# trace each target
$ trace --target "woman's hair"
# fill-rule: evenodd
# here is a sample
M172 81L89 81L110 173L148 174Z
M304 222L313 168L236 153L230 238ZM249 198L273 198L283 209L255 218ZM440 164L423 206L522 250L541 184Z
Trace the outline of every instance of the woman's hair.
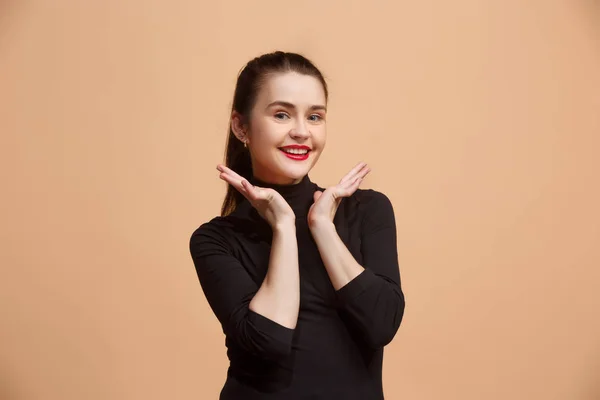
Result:
M278 51L262 55L248 62L238 75L232 106L232 112L236 111L242 116L242 123L249 124L250 120L250 114L254 106L258 92L269 76L278 73L292 72L315 77L320 81L324 89L326 102L328 98L327 84L321 72L311 61L299 54L287 52ZM234 134L230 122L226 148L225 165L233 170L248 180L252 179L252 168L250 154L248 150ZM221 216L226 216L235 210L237 206L243 199L243 195L229 184L221 209Z

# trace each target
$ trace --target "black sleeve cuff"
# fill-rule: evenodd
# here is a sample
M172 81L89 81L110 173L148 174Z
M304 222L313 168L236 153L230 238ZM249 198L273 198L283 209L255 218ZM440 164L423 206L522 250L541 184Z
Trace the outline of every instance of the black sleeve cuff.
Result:
M295 329L288 328L251 310L248 310L248 322L254 326L259 331L265 334L265 335L282 343L291 343Z
M339 305L347 304L367 290L371 286L377 282L378 278L372 271L368 269L364 269L361 273L336 292L337 297Z

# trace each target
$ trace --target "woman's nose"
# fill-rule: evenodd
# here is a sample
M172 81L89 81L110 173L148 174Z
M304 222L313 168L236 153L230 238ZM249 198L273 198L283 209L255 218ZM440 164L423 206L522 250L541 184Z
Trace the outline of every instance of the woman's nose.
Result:
M307 137L311 134L307 126L303 121L298 121L292 128L289 134L295 137Z

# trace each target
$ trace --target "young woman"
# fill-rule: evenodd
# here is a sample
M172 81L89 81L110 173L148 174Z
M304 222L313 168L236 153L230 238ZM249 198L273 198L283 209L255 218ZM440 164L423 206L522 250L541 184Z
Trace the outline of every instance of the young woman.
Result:
M405 306L399 273L394 212L389 199L379 191L357 189L370 170L364 162L356 165L338 184L325 189L312 182L308 175L324 150L326 139L327 85L321 73L309 60L295 53L274 52L251 60L239 74L233 101L225 165L218 165L219 177L229 184L220 216L201 225L191 236L190 249L202 289L224 332L230 365L220 399L267 400L325 399L362 400L383 399L382 380L383 349L392 339L400 326Z

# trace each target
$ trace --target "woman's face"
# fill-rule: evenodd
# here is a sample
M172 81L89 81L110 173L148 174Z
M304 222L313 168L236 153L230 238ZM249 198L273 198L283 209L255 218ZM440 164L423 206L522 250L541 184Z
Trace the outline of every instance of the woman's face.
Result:
M326 100L323 86L317 78L292 72L275 74L267 77L259 92L250 116L250 122L247 128L248 146L251 154L254 176L262 181L279 184L290 184L299 182L314 166L324 148L326 140ZM290 150L295 146L296 150ZM296 154L288 154L292 151Z

